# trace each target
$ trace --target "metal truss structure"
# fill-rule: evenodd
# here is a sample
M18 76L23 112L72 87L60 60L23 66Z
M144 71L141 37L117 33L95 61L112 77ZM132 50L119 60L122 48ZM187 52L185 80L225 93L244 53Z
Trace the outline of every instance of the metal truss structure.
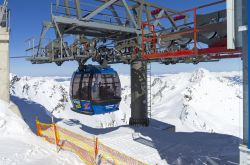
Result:
M164 64L190 63L197 64L201 62L214 62L224 58L239 58L242 56L241 49L227 49L227 10L220 6L226 6L226 0L222 0L206 5L183 11L179 11L171 9L142 0L93 0L89 1L81 0L56 0L51 5L51 21L43 23L43 27L37 45L33 39L28 40L28 47L27 52L30 53L29 61L34 64L55 63L59 66L66 61L78 61L80 67L86 64L89 59L102 65L114 64L119 63L130 64L131 68L131 112L130 125L149 125L149 118L151 111L151 100L147 97L150 95L151 85L148 76L147 63L152 62L158 62ZM47 39L46 36L51 36L50 30L54 31L53 39Z
M225 2L225 0L202 6L181 12L141 0L90 0L92 1L76 0L72 1L68 0L56 0L54 4L51 4L51 22L44 22L40 38L37 44L33 40L29 40L29 47L27 50L31 56L28 60L35 64L50 63L54 62L59 66L65 61L76 60L82 65L89 59L102 64L106 64L123 63L130 64L134 61L152 61L167 64L186 63L213 62L223 58L237 58L241 57L241 50L227 50L227 18L225 8L211 13L203 10ZM46 34L51 28L55 33L54 39L50 40L46 39ZM202 14L198 13L202 10Z
M8 0L4 0L2 5L0 5L0 27L4 28L9 26L9 15L8 4Z

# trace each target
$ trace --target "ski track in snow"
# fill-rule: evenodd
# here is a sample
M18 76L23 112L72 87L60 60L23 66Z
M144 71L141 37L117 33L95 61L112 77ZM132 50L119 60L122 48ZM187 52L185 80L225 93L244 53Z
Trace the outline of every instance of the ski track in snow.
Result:
M68 94L69 83L70 79L67 77L19 77L12 74L11 85L12 101L21 107L21 111L26 123L35 134L36 129L34 123L36 115L42 122L50 122L50 117L52 113L56 118L58 124L80 134L87 136L97 136L106 144L118 150L138 159L151 164L213 164L214 161L218 164L233 164L239 162L238 157L238 146L242 133L238 130L242 129L241 121L242 111L242 78L240 72L216 73L210 72L204 69L199 69L191 73L185 73L155 76L152 77L152 107L153 122L157 125L162 125L163 127L168 123L176 126L177 133L169 133L154 127L145 128L127 127L130 116L130 77L122 75L120 77L122 84L122 99L120 111L104 115L90 116L80 115L69 110L71 106L70 100ZM0 127L5 124L0 115ZM14 161L10 158L6 158L3 162ZM56 160L48 158L51 162Z

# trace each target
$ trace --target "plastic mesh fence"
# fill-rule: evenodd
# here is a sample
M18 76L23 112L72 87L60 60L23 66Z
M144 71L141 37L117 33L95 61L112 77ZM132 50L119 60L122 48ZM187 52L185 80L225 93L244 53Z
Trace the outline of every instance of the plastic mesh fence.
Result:
M139 161L122 153L107 146L103 144L94 138L89 138L75 133L63 128L59 127L54 124L47 124L39 122L37 118L36 122L38 131L37 132L39 136L43 137L49 142L53 144L57 144L57 146L63 149L68 150L78 155L85 164L90 165L98 164L105 165L145 165L145 163Z

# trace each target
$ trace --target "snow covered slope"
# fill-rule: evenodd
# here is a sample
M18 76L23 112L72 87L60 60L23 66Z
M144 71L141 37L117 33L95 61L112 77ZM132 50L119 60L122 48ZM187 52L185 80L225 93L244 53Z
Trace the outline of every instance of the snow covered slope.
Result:
M4 102L0 101L0 160L0 165L12 165L16 164L20 165L37 164L57 165L65 164L69 165L73 164L77 165L82 163L78 158L78 157L71 153L62 151L61 153L57 154L55 151L55 147L46 143L42 140L36 137L31 131L24 121L9 110L10 105Z
M101 141L114 148L131 156L150 164L216 164L234 164L239 162L238 158L239 154L238 148L241 135L240 131L242 127L241 123L242 109L242 78L240 72L217 73L210 72L204 69L198 69L191 73L185 73L161 75L156 75L152 77L152 113L153 121L157 124L169 123L176 126L177 133L171 133L150 127L146 128L129 127L128 123L130 116L130 80L129 76L121 75L120 77L122 84L122 99L120 111L103 115L89 116L83 115L70 111L71 104L69 97L69 90L70 78L66 77L19 77L15 75L11 76L11 85L12 101L22 108L22 114L26 122L34 133L35 129L34 120L37 115L43 122L50 122L50 117L52 114L57 118L58 124L80 134L91 136L98 136Z
M239 73L235 72L229 73L210 73L208 70L200 69L190 73L182 73L175 75L167 75L163 77L155 78L153 84L153 117L161 121L167 122L176 125L177 131L195 131L214 132L228 134L236 136L243 136L239 134L240 127L240 123L242 116L242 79Z
M240 72L220 73L213 73L203 69L199 69L191 73L185 73L166 75L152 76L152 115L154 119L175 125L178 131L190 132L194 131L211 132L223 133L239 137L243 136L239 134L242 109L242 78ZM120 75L122 86L122 100L119 112L96 116L86 116L77 114L69 110L71 106L68 92L70 78L60 77L19 77L12 74L11 87L11 91L12 95L34 101L42 105L57 117L68 119L76 119L92 127L99 128L103 128L129 124L128 123L130 116L130 80L129 76Z

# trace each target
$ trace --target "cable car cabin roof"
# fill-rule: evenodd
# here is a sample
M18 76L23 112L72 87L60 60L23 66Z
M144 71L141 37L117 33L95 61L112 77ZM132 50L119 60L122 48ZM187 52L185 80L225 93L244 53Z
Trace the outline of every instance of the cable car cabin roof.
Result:
M84 67L80 69L79 68L77 72L89 73L93 73L108 74L116 74L117 72L113 69L109 67L105 67L97 66L89 65Z

